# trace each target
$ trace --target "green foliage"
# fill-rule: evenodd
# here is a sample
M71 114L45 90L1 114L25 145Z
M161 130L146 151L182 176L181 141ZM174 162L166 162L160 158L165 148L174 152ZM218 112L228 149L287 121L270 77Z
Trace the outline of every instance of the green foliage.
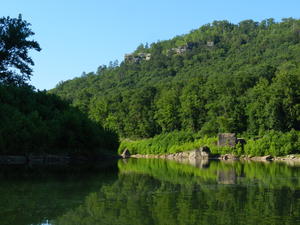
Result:
M299 32L300 20L289 18L277 23L272 19L265 20L258 22L247 20L234 24L224 21L217 21L203 26L185 35L177 36L170 40L153 43L147 48L141 44L133 54L146 53L151 53L151 60L140 60L136 62L124 61L119 65L115 63L108 66L99 66L97 73L90 73L82 77L60 83L50 92L70 101L104 127L114 130L123 138L148 138L163 133L179 130L185 130L211 137L220 132L234 132L238 134L258 135L270 130L288 132L292 129L300 130L300 37ZM153 152L164 152L158 148Z
M122 141L119 147L118 152L120 155L127 148L131 154L165 154L174 153L191 150L198 149L199 147L208 146L213 154L235 153L235 149L228 147L219 147L215 144L217 144L217 138L211 137L202 137L202 138L198 135L192 132L184 131L176 131L168 133L155 136L156 137L141 140L133 141L125 139Z
M290 154L300 153L300 132L298 131L292 130L289 132L285 133L277 131L273 131L267 132L260 138L256 140L251 139L247 141L247 143L244 148L245 154L250 155L256 156L256 155L260 156L265 155L280 156Z
M257 139L249 139L245 145L238 144L234 147L225 146L223 147L217 146L217 138L215 137L200 136L191 132L177 131L158 135L152 138L142 140L132 141L126 139L122 141L117 152L120 154L127 148L132 154L165 154L174 153L197 149L204 146L208 146L212 154L227 154L261 156L265 155L280 156L290 154L300 154L300 132L293 130L285 133L273 130L266 133L261 137Z
M93 155L115 150L118 146L118 136L110 130L106 129L92 121L83 113L76 108L69 106L69 102L61 100L59 97L43 92L35 92L33 88L26 85L26 83L30 78L32 71L30 65L34 65L33 61L28 55L28 50L33 49L38 51L42 50L36 41L27 40L34 34L29 27L30 25L19 16L18 18L14 18L6 17L0 18L0 127L0 154L20 154L43 153ZM89 105L89 99L92 95L88 89L81 89L78 94L79 99L74 99L74 105L83 111L87 109ZM95 106L93 110L99 112L99 106ZM88 78L88 74L83 76Z
M33 61L28 55L28 50L33 49L38 51L42 50L37 42L32 40L27 40L34 34L29 27L31 25L23 19L20 14L18 18L4 17L0 18L0 83L21 85L30 79L31 74L32 70L30 66L35 65Z
M160 154L169 153L171 149L175 152L176 152L176 150L175 146L177 146L191 142L195 140L193 133L189 132L179 131L174 131L174 132L163 134L158 135L153 138L146 139L137 141L123 140L120 145L119 148L118 152L121 153L125 148L129 149L132 154Z
M103 128L94 122L87 118L87 116L74 107L70 107L68 103L61 100L58 96L48 94L40 91L36 92L30 87L26 86L20 87L6 86L0 85L0 154L28 154L32 153L75 154L87 155L104 153L104 151L109 151L113 152L118 146L118 138L116 134Z

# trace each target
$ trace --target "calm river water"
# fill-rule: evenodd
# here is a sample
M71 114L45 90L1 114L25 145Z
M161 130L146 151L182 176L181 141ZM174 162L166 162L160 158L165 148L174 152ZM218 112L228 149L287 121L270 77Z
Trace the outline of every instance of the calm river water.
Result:
M266 224L274 225L291 224L300 224L300 166L277 163L262 163L220 162L216 161L204 162L193 162L194 165L156 159L130 159L128 160L120 160L109 166L64 167L54 168L49 167L27 168L0 168L0 225L9 225L104 225L186 225L207 224L211 225L222 224L253 224L257 225Z

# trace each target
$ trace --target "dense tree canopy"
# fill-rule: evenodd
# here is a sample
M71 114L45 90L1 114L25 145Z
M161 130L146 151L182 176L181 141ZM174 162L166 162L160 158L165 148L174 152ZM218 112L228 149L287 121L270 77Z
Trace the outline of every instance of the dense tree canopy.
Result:
M88 118L86 114L80 112L77 108L70 106L69 102L64 101L57 96L52 95L45 92L37 91L26 83L30 78L32 71L33 60L28 56L28 50L33 49L40 51L41 49L38 43L32 40L27 40L34 34L29 27L31 25L23 20L21 15L17 18L6 17L0 18L0 154L42 154L49 153L53 154L88 155L103 155L116 150L118 146L118 136L113 132L101 126ZM85 96L84 91L81 96Z
M21 87L17 87L0 85L0 154L43 154L48 153L55 154L88 155L106 154L110 152L114 153L118 146L118 138L115 133L105 129L94 122L87 118L87 116L75 108L70 106L68 102L62 101L59 97L45 93L40 91L36 92L30 87L25 86Z
M279 22L269 19L258 22L248 20L235 24L225 21L216 21L192 31L188 35L177 36L171 40L155 42L149 46L140 45L134 53L120 64L112 63L108 66L100 66L96 73L88 73L82 77L60 83L51 92L69 100L105 127L115 130L123 137L150 137L163 132L168 132L176 130L187 130L208 135L214 135L219 132L228 132L247 133L251 135L257 135L269 130L288 131L292 129L300 130L300 20L289 18ZM146 59L146 54L151 54L150 58Z
M31 25L23 19L20 14L18 18L4 17L0 18L0 83L11 84L15 84L19 85L24 83L29 80L33 69L29 66L35 65L33 61L28 55L28 50L33 49L38 51L42 50L39 45L36 41L28 39L34 34L29 27Z

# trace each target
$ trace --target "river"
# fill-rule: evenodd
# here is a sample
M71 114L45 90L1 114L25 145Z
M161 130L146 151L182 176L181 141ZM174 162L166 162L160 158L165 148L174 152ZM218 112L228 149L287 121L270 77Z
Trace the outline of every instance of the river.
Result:
M202 161L191 164L181 163L159 159L128 159L116 161L107 166L96 165L69 167L0 167L0 174L1 179L0 188L0 225L115 225L165 225L232 224L236 225L241 224L273 224L300 224L300 166L285 163L239 162Z

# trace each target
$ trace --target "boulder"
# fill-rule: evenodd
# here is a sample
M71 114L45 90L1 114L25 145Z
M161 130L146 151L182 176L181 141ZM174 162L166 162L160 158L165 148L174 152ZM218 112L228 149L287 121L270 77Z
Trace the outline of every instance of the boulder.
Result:
M273 156L269 155L265 156L264 157L263 155L262 160L268 161L271 161L273 158Z
M220 159L225 160L236 160L239 158L237 156L230 154L226 154L220 157L222 158Z
M122 158L129 158L131 155L128 149L125 149L122 154L121 153Z
M209 147L205 146L204 147L200 147L199 152L200 150L200 156L203 158L209 158L211 154Z
M195 159L209 158L210 154L210 149L206 146L202 147L201 147L198 149L177 153L175 154L175 158L185 158L190 160Z

